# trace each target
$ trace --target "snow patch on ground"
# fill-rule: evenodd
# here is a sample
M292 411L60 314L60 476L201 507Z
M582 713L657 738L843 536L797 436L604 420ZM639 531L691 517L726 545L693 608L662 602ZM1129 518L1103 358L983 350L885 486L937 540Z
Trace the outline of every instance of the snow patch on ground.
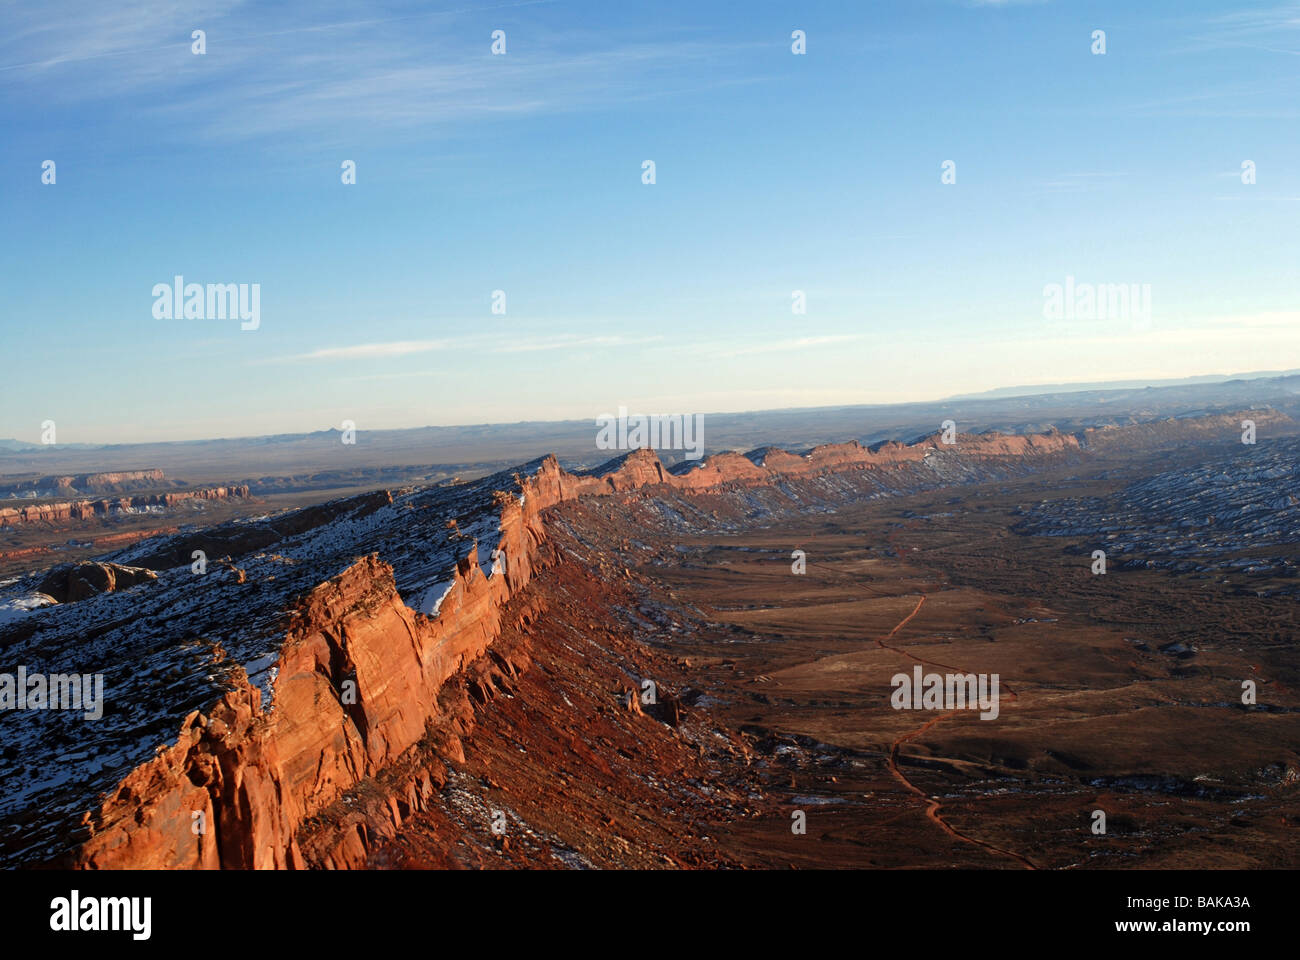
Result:
M33 593L0 602L0 625L21 619L43 608L58 604L53 598L45 594Z
M454 586L455 580L436 583L429 587L411 604L412 608L425 615L432 618L437 616L441 605Z

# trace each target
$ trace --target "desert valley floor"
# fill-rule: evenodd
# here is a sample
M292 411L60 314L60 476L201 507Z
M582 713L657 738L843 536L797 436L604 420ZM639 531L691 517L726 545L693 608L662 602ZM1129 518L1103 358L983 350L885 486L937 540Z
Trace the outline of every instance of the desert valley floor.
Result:
M1295 595L1266 597L1258 579L1111 567L1104 577L1092 574L1091 542L1013 533L1021 508L1045 498L1093 496L1122 486L1120 478L1090 479L1072 470L1053 476L948 489L748 527L727 501L698 495L672 509L703 514L716 532L674 536L658 497L563 504L546 563L520 602L529 612L500 645L530 669L474 686L478 726L464 742L465 764L449 771L448 803L406 821L372 858L375 866L682 866L945 868L1300 867L1300 708ZM919 663L942 672L1000 674L1003 706L997 719L982 722L973 711L929 713L890 708L890 677ZM628 708L628 694L652 678L660 704ZM482 828L494 809L510 818L504 841ZM1258 705L1241 704L1242 680L1256 680ZM792 573L794 549L806 553L806 574ZM805 811L807 833L791 833L795 810ZM1106 813L1106 833L1093 833L1095 810ZM615 625L601 622L599 610L618 611Z

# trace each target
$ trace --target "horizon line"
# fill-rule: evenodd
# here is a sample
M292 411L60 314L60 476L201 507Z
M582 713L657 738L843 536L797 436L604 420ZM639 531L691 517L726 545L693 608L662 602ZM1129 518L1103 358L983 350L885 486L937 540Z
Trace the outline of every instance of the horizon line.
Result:
M972 393L951 395L925 400L820 405L705 411L689 414L693 416L729 416L894 407L901 408L951 402L992 402L1032 396L1045 396L1057 391L1046 390L1040 393L1003 393L1018 390L1032 391L1039 387L1078 388L1059 392L1084 393L1093 392L1104 393L1137 388L1136 384L1146 384L1146 389L1167 389L1179 386L1205 386L1217 381L1219 384L1300 376L1300 368L1282 370L1250 371L1227 374L1210 373L1158 378L1133 378L1111 381L1085 380L1008 386ZM101 449L138 446L232 442L285 438L307 437L317 434L342 433L342 428L331 425L324 428L300 431L175 439L142 440L101 443L82 441L46 444L22 440L16 437L0 437L0 443L11 442L25 445L24 449L0 449L0 457L63 448ZM425 424L417 426L353 428L356 434L398 433L425 430L450 430L470 428L576 424L592 421L598 423L601 415L588 418L564 418L545 420L511 420L446 424Z

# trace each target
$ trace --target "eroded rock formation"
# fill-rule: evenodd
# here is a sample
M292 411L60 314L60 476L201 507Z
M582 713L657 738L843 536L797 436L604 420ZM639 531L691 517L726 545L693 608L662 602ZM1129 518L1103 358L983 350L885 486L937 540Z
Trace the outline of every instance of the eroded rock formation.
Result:
M38 587L38 592L49 596L59 603L75 602L103 593L130 587L158 579L153 571L138 567L131 567L110 563L88 562L60 565L49 572Z

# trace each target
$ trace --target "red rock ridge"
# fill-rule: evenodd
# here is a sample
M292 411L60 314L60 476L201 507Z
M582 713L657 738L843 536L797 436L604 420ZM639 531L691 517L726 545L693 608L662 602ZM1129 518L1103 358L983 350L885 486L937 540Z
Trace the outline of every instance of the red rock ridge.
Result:
M531 488L528 483L523 507L514 497L502 507L500 548L508 555L508 576L485 577L474 551L460 563L436 621L408 608L396 590L390 566L370 555L311 592L291 614L274 683L275 710L264 711L260 694L235 667L235 688L205 714L195 711L185 719L176 743L130 773L98 811L83 818L93 835L73 854L73 865L90 868L278 868L306 866L294 837L300 824L351 787L398 758L424 735L427 720L436 715L436 696L446 680L487 649L500 630L500 612L506 600L531 579L530 559L543 536L538 514L555 499ZM547 460L542 487L558 492L564 485L557 463ZM347 683L355 684L355 705L343 693ZM193 829L199 820L209 826L200 834Z
M542 512L560 501L663 484L694 491L844 470L872 469L921 460L935 452L973 458L1036 457L1080 448L1076 436L1053 431L1042 435L961 435L953 446L931 436L913 444L885 443L873 451L856 443L820 446L802 457L773 449L754 461L737 453L722 453L679 475L668 472L651 449L635 450L605 473L570 475L550 456L520 486L521 497L501 497L500 544L508 559L506 575L484 576L476 551L461 561L435 620L406 607L395 586L392 569L373 554L305 596L289 617L273 687L274 710L263 709L260 693L235 666L236 687L205 713L196 711L184 719L177 742L131 772L101 807L82 818L90 837L71 854L72 865L89 868L292 868L309 866L297 842L301 825L352 787L392 764L424 736L427 722L438 716L437 695L447 680L488 649L500 632L502 607L531 580L531 564L546 535ZM365 850L355 843L328 861L337 866L363 866ZM355 683L355 704L342 692ZM208 829L196 833L198 814Z

